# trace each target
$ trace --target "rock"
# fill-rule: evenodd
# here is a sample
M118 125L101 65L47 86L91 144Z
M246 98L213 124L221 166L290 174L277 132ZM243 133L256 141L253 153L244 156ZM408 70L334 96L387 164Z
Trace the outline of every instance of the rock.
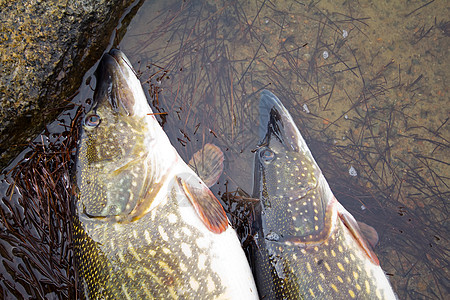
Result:
M56 0L46 1L36 0L14 1L0 1L0 64L2 68L2 74L0 78L0 145L0 169L4 168L8 162L12 158L53 119L58 115L79 86L86 71L98 60L109 43L111 35L124 11L134 1L128 0L88 0L78 1L74 0L60 1Z

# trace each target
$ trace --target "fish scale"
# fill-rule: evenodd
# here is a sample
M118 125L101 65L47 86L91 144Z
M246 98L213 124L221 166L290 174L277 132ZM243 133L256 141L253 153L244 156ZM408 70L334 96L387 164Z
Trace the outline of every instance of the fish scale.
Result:
M316 196L316 190L317 182L316 177L318 174L317 169L311 164L307 164L307 158L302 153L294 152L285 155L282 150L282 145L276 145L277 141L271 143L271 150L277 157L284 155L284 159L279 159L273 163L265 165L265 171L264 175L271 174L265 178L264 190L262 194L264 208L270 206L270 209L266 210L265 218L266 226L269 228L277 227L277 232L281 235L286 236L295 235L297 231L303 236L307 236L307 233L316 231L315 226L322 228L324 224L320 224L324 218L313 214L323 213L323 209L322 204ZM291 185L282 184L288 182L296 183ZM296 163L300 161L301 169Z
M156 298L179 298L192 299L204 294L203 299L214 299L223 293L224 288L221 283L220 278L212 268L209 253L210 247L209 236L184 222L177 203L172 201L162 202L158 208L135 222L132 226L123 226L115 222L91 221L89 225L83 220L84 226L77 225L74 234L78 252L84 253L79 264L83 267L79 270L81 277L85 279L91 298L96 299L106 295L115 299L132 295L131 299L151 297ZM101 245L91 245L92 251L85 250L87 240L101 240L106 242ZM199 267L201 256L204 260ZM157 226L147 226L156 222ZM89 237L82 233L89 232ZM195 242L203 239L203 243ZM107 258L101 254L108 254ZM99 257L93 261L92 257ZM189 268L193 272L186 272ZM177 193L173 189L172 194Z
M260 105L260 135L261 141L255 152L254 187L253 197L261 199L255 209L254 242L251 248L252 266L260 297L266 299L397 299L376 257L362 234L356 221L335 198L324 177L290 115L277 97L265 89L261 94Z

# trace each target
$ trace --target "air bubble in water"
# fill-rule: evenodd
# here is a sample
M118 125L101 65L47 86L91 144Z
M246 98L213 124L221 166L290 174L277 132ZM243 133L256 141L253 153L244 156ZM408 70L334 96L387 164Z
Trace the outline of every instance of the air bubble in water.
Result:
M351 165L348 171L350 176L356 177L357 176L357 172L355 168L352 166Z
M310 112L310 111L306 103L304 104L303 105L303 111L307 113L308 115Z

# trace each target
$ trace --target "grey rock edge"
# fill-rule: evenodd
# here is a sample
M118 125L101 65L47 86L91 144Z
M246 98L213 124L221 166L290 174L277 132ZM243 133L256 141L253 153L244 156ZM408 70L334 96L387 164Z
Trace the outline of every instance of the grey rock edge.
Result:
M60 1L56 0L46 1L35 0L15 1L0 0L0 118L0 170L27 145L30 140L43 130L45 125L54 119L62 110L80 85L84 74L100 57L108 45L113 31L127 8L135 1L129 0L86 0L82 1L72 0ZM134 7L140 7L141 1Z

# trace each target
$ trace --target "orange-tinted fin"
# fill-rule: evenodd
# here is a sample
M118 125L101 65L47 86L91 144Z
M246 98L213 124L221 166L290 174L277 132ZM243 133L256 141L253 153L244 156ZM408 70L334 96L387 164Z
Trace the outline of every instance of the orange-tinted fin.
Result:
M227 229L228 225L228 220L226 216L225 212L222 206L218 200L205 184L199 180L198 188L196 185L195 187L191 185L181 178L177 177L178 183L193 206L202 221L209 230L215 233L221 233Z
M369 243L364 236L359 227L357 222L351 214L338 202L338 214L340 218L344 224L349 230L355 239L370 259L375 265L379 265L379 261L376 255L373 251Z
M188 164L197 174L204 182L208 187L212 186L217 182L223 171L223 167L224 155L220 148L215 145L209 143L204 145L204 147L195 153L191 159Z
M363 235L369 243L373 249L374 248L375 248L379 240L378 234L376 230L371 226L359 221L357 221L359 228Z

